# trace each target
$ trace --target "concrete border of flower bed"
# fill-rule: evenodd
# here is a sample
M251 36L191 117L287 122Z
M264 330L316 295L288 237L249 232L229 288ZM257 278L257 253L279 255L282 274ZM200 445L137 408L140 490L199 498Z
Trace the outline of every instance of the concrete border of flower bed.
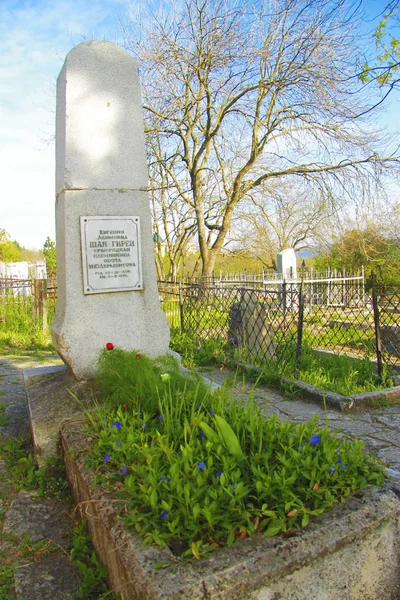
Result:
M322 389L296 379L291 379L286 377L282 377L283 383L289 384L296 390L300 392L302 396L320 405L329 407L342 412L349 412L367 408L373 406L374 403L379 404L379 402L388 402L400 399L400 386L394 387L372 392L368 392L346 396L327 390ZM248 364L243 363L236 361L230 361L229 366L243 369L247 372L252 372L260 375L263 368Z
M126 529L120 518L124 506L116 494L94 484L94 473L85 466L85 456L90 450L91 440L85 434L81 421L69 421L62 426L61 437L68 479L77 505L88 521L94 547L108 569L110 589L121 594L122 600L190 599L269 600L279 599L320 600L322 589L324 600L361 600L395 600L400 594L400 540L398 535L400 519L400 503L395 494L388 490L367 488L323 515L292 537L277 536L273 538L265 538L257 535L234 544L230 549L219 548L207 558L196 561L183 561L173 556L167 547L143 546L139 537Z

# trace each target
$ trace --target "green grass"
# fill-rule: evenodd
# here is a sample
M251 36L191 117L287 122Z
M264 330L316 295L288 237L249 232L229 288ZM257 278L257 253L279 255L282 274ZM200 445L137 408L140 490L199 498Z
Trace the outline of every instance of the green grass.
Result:
M316 355L313 351L305 347L300 363L300 369L298 379L319 388L333 391L346 396L361 393L377 391L393 386L393 382L391 378L389 370L385 364L382 382L378 377L376 366L367 355L364 359L357 359L342 355L320 354Z
M50 325L54 316L54 306L50 304L48 312L48 333L44 334L42 328L42 324L40 320L36 322L33 320L32 305L32 298L28 298L0 297L0 349L1 355L18 352L52 349L52 345L50 331Z
M173 329L171 333L171 347L181 355L184 365L192 368L218 364L223 365L229 363L231 358L244 364L250 364L260 367L263 373L263 381L282 389L286 392L293 392L292 385L286 381L294 378L322 389L332 391L346 396L360 393L378 391L393 386L390 368L384 364L382 382L378 378L376 366L370 359L369 353L360 359L342 355L315 353L309 345L304 341L298 370L296 363L296 335L294 331L284 332L278 331L274 338L275 352L275 358L267 361L262 356L256 357L246 348L229 348L228 344L221 338L217 337L204 342L196 341L196 337L187 333L183 333L178 329Z

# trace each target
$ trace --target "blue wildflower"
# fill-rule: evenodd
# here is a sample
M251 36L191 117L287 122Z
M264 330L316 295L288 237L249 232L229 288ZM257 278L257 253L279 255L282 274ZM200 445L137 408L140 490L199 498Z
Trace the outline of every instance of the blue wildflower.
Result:
M107 420L107 419L104 415L101 420L103 421L101 422L106 422Z
M336 470L334 466L330 466L332 467L329 467L328 471L331 473L334 473Z
M116 446L119 448L123 447L122 446L122 442L119 440L115 442Z
M116 421L112 423L112 427L113 426L118 430L116 431L120 431L121 427L121 426L120 422Z
M301 453L303 449L303 445L300 445L299 450L300 454Z
M160 477L160 481L163 482L165 479L168 483L172 480L168 477L165 477L165 475L163 475Z
M104 463L108 463L111 457L112 456L108 453L106 453L105 452L104 457L103 459Z
M139 414L141 419L143 420L144 416L143 410L141 409L140 408Z
M315 445L319 444L320 440L321 440L321 436L319 435L313 435L310 439L309 441L311 445Z
M204 471L206 468L206 464L202 461L196 465L200 472Z
M202 430L199 434L199 439L201 440L206 439L206 437L204 433L203 432Z
M222 474L222 469L220 472L219 470L216 474L216 477L219 479L220 478Z
M237 488L237 484L235 482L233 485L232 483L232 488L235 490Z
M349 467L347 465L341 464L340 463L340 467L344 469L347 469Z
M164 418L162 414L159 414L157 417L157 419L161 420L159 421L164 421Z
M120 470L120 475L125 476L126 476L126 475L128 471L128 467L124 466L122 466Z
M169 511L166 510L162 512L160 517L163 522L167 517L169 515Z
M212 416L216 413L215 412L214 410L210 410L208 411L211 416Z
M143 430L147 427L146 423L143 423L141 426L141 427Z

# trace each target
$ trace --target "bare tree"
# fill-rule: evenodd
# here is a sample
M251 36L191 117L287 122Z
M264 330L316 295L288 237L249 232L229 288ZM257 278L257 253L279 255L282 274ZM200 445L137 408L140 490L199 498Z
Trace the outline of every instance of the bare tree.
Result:
M185 180L178 176L174 168L175 160L166 160L159 133L155 131L150 131L147 137L147 144L149 164L149 182L153 223L153 230L156 235L155 239L156 249L155 255L158 279L162 280L169 279L176 280L180 268L188 251L189 245L195 234L196 228L193 209L188 201L187 186ZM165 254L168 258L167 269L164 259Z
M321 236L326 235L326 230L330 225L330 219L334 212L334 206L329 194L321 193L315 194L306 186L301 186L298 182L290 180L283 185L279 184L268 186L268 193L264 193L263 189L256 190L250 201L244 201L239 208L232 225L230 237L245 251L259 260L268 268L276 268L276 254L286 248L293 248L298 251L317 247Z
M152 14L149 21L137 19L126 28L126 46L140 61L149 131L157 130L163 147L163 160L170 175L177 181L190 182L184 198L195 214L197 234L204 276L211 276L216 258L226 241L237 206L260 189L291 179L306 182L316 190L348 189L379 175L381 170L398 165L396 156L383 156L380 143L367 120L369 115L356 118L368 104L368 98L362 96L356 74L357 40L357 6L347 0L263 0L234 2L226 0L178 0Z

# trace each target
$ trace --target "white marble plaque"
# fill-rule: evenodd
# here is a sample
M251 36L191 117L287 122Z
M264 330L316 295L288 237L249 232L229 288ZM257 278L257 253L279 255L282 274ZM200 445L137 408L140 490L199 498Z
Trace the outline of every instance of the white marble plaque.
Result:
M140 244L140 219L136 216L80 216L84 294L89 294L137 290L142 290L142 274Z

